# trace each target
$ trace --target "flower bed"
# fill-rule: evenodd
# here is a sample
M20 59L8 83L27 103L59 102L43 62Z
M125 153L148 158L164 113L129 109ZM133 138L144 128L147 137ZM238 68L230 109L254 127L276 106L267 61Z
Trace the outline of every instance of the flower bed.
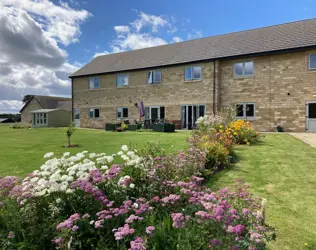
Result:
M192 147L172 157L150 147L145 150L131 150L124 144L120 152L112 155L89 153L85 151L72 156L67 152L60 158L55 158L52 152L44 156L47 160L41 167L23 180L13 177L0 178L0 243L2 249L17 249L22 246L27 249L176 249L266 249L266 242L275 239L274 230L264 222L264 200L255 197L248 192L248 187L240 182L236 182L235 189L230 190L226 188L213 192L203 185L203 178L196 175L203 170L206 156L202 150ZM125 163L120 165L112 164L119 156Z

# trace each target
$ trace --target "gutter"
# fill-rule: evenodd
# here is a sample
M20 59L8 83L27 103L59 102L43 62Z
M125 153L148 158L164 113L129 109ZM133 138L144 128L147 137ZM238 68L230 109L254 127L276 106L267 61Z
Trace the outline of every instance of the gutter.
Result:
M217 114L216 113L216 72L215 68L216 66L216 62L214 59L213 64L213 115Z

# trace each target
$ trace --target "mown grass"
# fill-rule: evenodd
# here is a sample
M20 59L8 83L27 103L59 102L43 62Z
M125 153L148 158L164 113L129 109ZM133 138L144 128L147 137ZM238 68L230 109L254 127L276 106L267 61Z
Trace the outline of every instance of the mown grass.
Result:
M13 129L8 126L0 126L0 176L12 175L23 176L40 167L44 162L43 155L48 152L54 152L56 156L61 156L65 152L77 153L87 149L90 152L112 154L118 152L121 146L125 144L141 147L147 142L157 142L170 153L183 149L187 146L187 140L189 133L185 131L173 133L137 132L107 132L100 130L77 129L72 137L72 143L78 144L79 148L63 148L63 145L67 144L66 128L49 128L27 129Z
M238 162L232 166L217 174L210 180L209 186L215 189L229 185L237 178L241 178L251 186L251 190L256 194L267 199L267 210L266 214L268 223L276 228L277 234L277 241L269 245L269 249L316 249L316 149L289 135L285 134L268 134L262 142L257 145L249 146L240 146L236 147L236 154L238 158ZM307 243L308 247L303 245Z
M208 184L214 190L224 186L229 186L237 178L241 178L251 186L252 192L268 200L266 214L268 223L277 229L277 241L269 245L269 249L309 249L303 244L308 243L310 249L316 249L316 149L291 136L284 134L267 134L260 144L249 146L237 146L235 149L238 162L212 177ZM117 133L95 130L77 129L73 137L73 143L79 143L79 148L66 149L61 147L68 142L63 128L25 129L11 129L7 126L0 126L0 176L11 175L23 176L37 168L44 162L43 155L47 152L55 152L56 156L68 151L74 153L85 150L92 152L103 152L110 154L117 152L122 144L143 146L147 141L158 142L170 153L186 148L189 133L185 131L170 134L147 132L131 132Z

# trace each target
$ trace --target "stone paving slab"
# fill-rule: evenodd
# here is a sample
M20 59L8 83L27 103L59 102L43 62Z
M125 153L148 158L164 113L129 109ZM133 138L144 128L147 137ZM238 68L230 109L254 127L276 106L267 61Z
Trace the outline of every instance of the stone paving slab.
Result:
M287 133L297 138L310 145L311 145L311 146L316 148L316 133Z

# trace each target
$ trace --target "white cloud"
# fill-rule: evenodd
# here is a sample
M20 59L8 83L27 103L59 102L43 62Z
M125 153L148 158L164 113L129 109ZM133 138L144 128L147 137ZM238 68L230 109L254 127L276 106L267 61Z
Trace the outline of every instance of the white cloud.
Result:
M68 55L65 50L60 48L59 43L66 45L77 41L80 34L80 24L88 17L89 13L84 10L76 10L72 9L66 4L55 5L47 0L39 0L35 1L25 0L0 0L2 5L0 9L0 108L0 112L17 112L21 109L23 95L30 94L53 95L58 95L67 96L71 95L70 81L68 77L81 66L78 62L72 64L67 61Z
M200 38L202 37L202 31L200 30L193 29L192 31L188 33L187 38L188 40Z
M183 39L179 37L173 37L172 40L175 44L176 43L183 41Z
M117 51L132 50L162 45L166 44L167 42L163 39L159 37L155 37L150 34L146 33L129 33L124 36L120 37L115 41L114 42L115 47Z
M119 33L128 33L130 30L128 26L114 26L114 30Z
M165 27L169 25L168 21L161 16L150 15L145 13L141 11L139 14L139 18L132 22L131 25L135 28L137 32L139 32L145 27L151 27L153 33L154 32L158 32L158 28L161 27Z
M35 17L36 21L42 24L45 28L45 36L53 38L65 45L69 45L70 43L77 42L80 35L80 24L86 20L90 14L87 10L76 10L69 7L67 3L61 2L61 5L55 5L54 3L47 0L39 0L35 1L29 0L1 0L5 6L13 6L21 10L22 9L29 13L40 17L41 18Z

